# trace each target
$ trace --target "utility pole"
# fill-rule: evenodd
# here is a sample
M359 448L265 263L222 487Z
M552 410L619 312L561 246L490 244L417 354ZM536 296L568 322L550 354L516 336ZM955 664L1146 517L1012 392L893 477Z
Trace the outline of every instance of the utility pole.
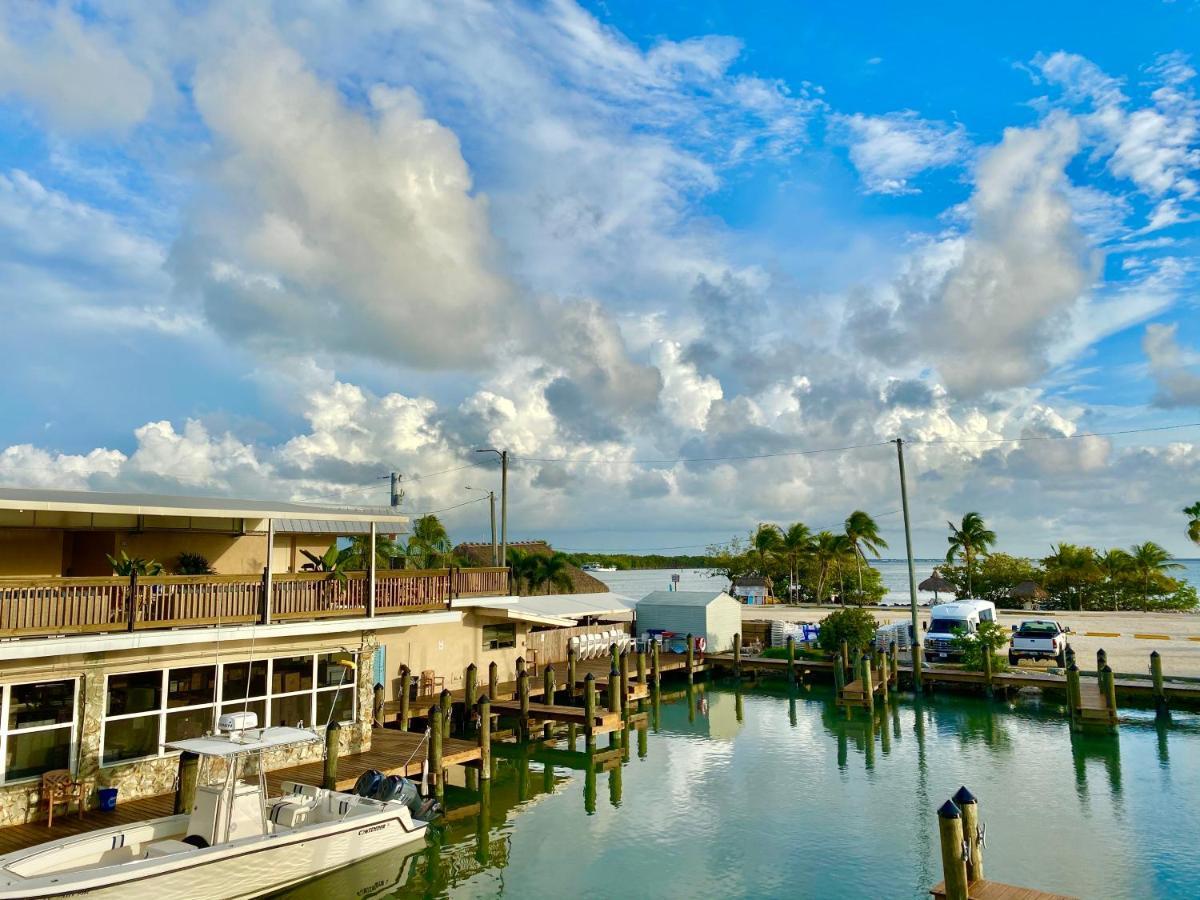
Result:
M489 491L490 518L491 538L491 546L493 566L500 566L500 562L498 553L495 498L495 491Z
M503 566L507 566L507 475L508 451L491 448L478 448L473 452L482 453L495 453L501 460L501 513L500 536L500 558L497 564Z
M390 475L390 506L397 509L401 504L402 492L400 483L402 476L401 474L393 471Z
M923 658L923 644L919 625L918 608L918 600L912 544L902 438L896 438L895 442L897 449L908 568L910 595L912 637L912 666L914 690L920 691L922 679L921 673Z

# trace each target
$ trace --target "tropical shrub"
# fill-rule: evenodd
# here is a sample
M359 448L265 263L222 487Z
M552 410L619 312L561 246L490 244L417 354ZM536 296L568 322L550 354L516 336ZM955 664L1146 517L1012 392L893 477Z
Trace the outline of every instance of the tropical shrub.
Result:
M1010 641L1010 632L997 622L980 622L975 633L969 633L961 628L956 629L953 638L953 645L962 655L962 663L965 668L974 671L983 671L985 654L992 654L992 671L1002 671L1008 668L1007 657L1001 653Z
M874 617L867 611L859 608L851 607L834 611L821 620L818 638L818 645L821 649L831 652L837 652L844 640L851 650L868 648L872 644L878 625Z
M174 573L180 575L210 575L216 573L207 559L201 554L184 551L179 554L175 562Z
M119 558L106 554L115 575L128 577L135 572L139 575L152 576L161 575L164 566L154 560L128 556L127 552L122 550Z

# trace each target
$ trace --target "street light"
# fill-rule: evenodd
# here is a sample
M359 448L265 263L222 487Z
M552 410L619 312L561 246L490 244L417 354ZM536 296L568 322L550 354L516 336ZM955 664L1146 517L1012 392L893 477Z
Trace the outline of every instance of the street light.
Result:
M499 566L496 525L495 496L494 491L476 488L466 485L465 490L470 491L474 491L486 494L489 499L490 513L491 539L491 550L493 566Z
M474 452L479 453L494 453L500 458L502 471L501 498L500 553L500 560L497 565L507 565L507 471L508 451L491 448L476 448Z

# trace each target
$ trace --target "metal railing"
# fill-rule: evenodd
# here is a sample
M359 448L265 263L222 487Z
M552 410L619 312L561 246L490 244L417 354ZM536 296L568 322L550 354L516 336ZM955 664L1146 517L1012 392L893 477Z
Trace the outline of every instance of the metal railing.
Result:
M265 574L227 575L101 577L0 578L0 638L49 636L56 635L209 626L266 621L289 621L335 617L351 618L369 616L367 572L349 572L342 578L323 572L273 574L268 611ZM455 597L506 596L509 584L507 568L489 568L376 571L374 615L390 615L446 609Z

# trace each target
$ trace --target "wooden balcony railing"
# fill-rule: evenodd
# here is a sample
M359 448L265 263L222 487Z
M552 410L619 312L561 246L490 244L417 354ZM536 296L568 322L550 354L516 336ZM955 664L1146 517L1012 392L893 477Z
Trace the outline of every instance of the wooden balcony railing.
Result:
M78 578L0 578L0 638L209 626L263 621L267 618L265 580L261 575L205 575ZM390 615L444 609L457 597L500 596L508 593L508 570L503 568L457 569L428 570L378 570L376 576L374 615ZM334 617L361 617L369 615L367 572L349 572L344 580L325 573L273 574L269 618L271 622Z

